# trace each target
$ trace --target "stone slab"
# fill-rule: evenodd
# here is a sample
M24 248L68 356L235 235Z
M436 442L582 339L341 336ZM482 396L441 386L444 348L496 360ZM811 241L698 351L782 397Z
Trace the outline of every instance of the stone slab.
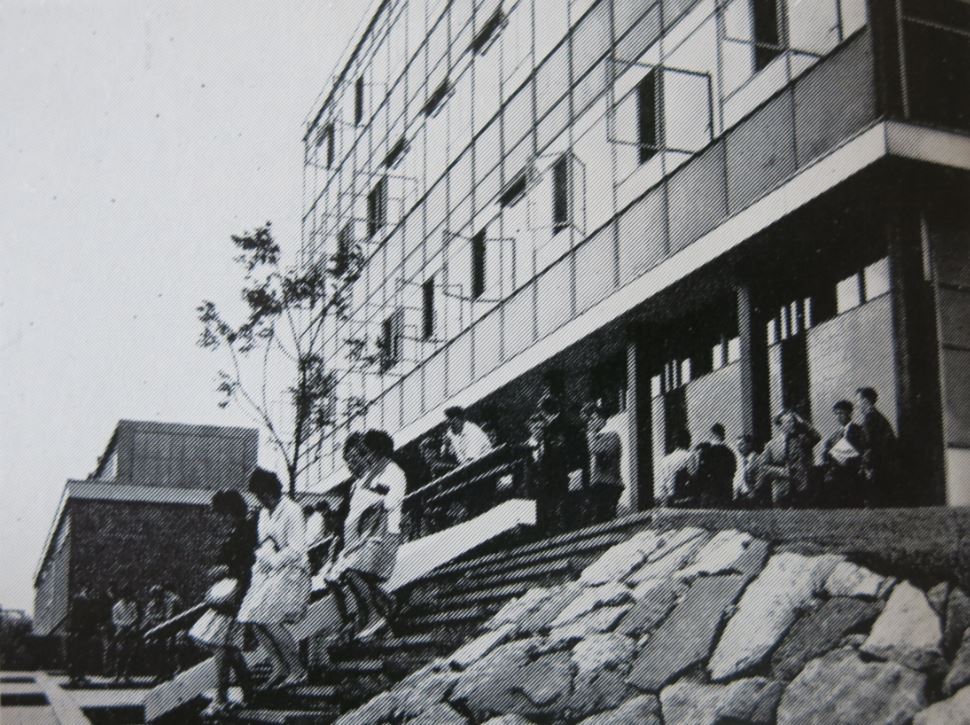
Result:
M647 641L643 649L635 660L628 681L642 692L656 693L686 670L707 659L727 608L736 601L744 585L745 579L742 575L719 575L695 580L667 619Z
M650 633L665 620L676 604L679 597L687 588L684 583L667 580L651 580L640 586L651 585L646 591L641 592L634 605L619 624L616 631L621 634L637 637Z
M879 575L866 568L850 562L839 562L825 582L825 589L829 596L836 597L840 596L869 598L874 599L881 597L892 587L895 579Z
M893 590L883 611L873 626L868 638L861 648L863 652L876 657L896 661L917 670L924 670L939 666L943 658L942 649L943 634L939 616L933 609L923 591L906 582L901 582Z
M943 683L943 694L950 696L970 683L970 628L965 633L962 643L953 659Z
M913 721L913 725L970 725L970 687L965 687L948 699L936 703L916 715Z
M785 687L784 683L763 678L746 678L725 685L705 684L683 680L665 688L660 695L664 725L719 725L723 723L747 723L751 725L772 725L775 721L775 712Z
M663 725L660 714L660 704L657 696L639 695L628 700L616 709L593 715L581 721L579 725L630 725L634 723L638 725Z
M859 723L877 723L889 725L904 725L926 706L925 694L926 676L894 662L863 662L854 650L839 650L809 663L785 691L778 709L777 725L855 725Z
M775 677L785 680L792 680L808 662L836 649L848 634L856 632L872 623L879 614L880 608L876 603L863 601L854 597L836 597L826 601L815 611L806 614L796 621L772 656L772 672Z

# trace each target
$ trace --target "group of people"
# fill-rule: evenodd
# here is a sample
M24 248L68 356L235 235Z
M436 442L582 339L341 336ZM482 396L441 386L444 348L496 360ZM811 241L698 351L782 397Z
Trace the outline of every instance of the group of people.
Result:
M325 504L305 510L286 493L277 475L259 468L250 477L248 488L259 504L258 516L252 516L242 495L233 489L216 493L211 508L226 521L226 534L211 572L213 582L206 599L209 608L194 624L188 636L213 651L216 667L215 696L204 715L217 716L229 707L228 690L232 671L236 673L245 700L253 695L253 685L242 653L248 629L269 659L271 674L261 687L268 689L283 688L304 683L308 675L289 627L305 618L310 600L311 575L321 572L342 619L337 637L368 636L393 623L394 599L383 587L395 566L400 537L401 511L406 486L404 473L392 459L394 448L390 435L377 429L349 436L342 453L354 479L344 505L335 511Z
M123 683L130 683L136 673L135 663L142 663L137 674L145 674L160 680L170 676L177 668L180 654L179 641L173 636L143 642L143 634L174 616L183 606L172 585L155 584L148 588L144 597L139 600L133 587L110 585L100 597L93 595L89 587L81 587L70 603L67 624L67 669L71 684L82 685L88 682L90 676L98 675Z
M861 387L856 392L856 404L841 399L832 406L838 429L824 441L812 423L792 409L783 410L774 417L774 434L759 452L751 434L739 434L736 449L727 444L724 426L716 422L710 429L708 438L692 448L690 434L680 429L671 435L672 449L659 463L654 493L655 505L688 508L826 508L883 506L899 504L895 482L898 470L897 439L890 423L877 407L878 394L872 387Z

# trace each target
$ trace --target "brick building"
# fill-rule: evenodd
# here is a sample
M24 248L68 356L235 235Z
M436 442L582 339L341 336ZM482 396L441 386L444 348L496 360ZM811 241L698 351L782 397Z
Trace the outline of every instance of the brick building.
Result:
M123 420L119 423L94 472L85 480L68 480L38 566L35 582L35 633L61 635L71 596L84 584L99 596L112 582L132 585L140 598L151 584L172 583L186 602L197 601L205 586L208 563L205 553L213 551L218 534L208 509L213 491L224 488L244 489L249 474L257 463L258 431L251 429L132 421Z

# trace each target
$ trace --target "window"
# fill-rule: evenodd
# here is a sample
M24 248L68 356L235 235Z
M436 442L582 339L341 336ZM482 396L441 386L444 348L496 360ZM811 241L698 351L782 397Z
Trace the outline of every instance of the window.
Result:
M435 333L436 312L435 307L435 279L432 277L422 284L422 339L429 340L433 338Z
M359 77L356 81L355 85L354 108L354 124L359 125L363 122L364 112L365 90L363 77Z
M382 331L379 343L380 351L380 366L382 371L388 370L401 361L403 349L404 323L404 309L399 306L382 324Z
M408 148L406 137L401 137L390 149L385 159L384 163L387 168L393 168L400 162Z
M424 114L431 117L435 116L440 109L444 106L444 102L453 90L450 80L447 76L431 94L428 99L423 110Z
M862 270L840 281L836 286L836 312L840 314L872 300L890 291L890 284L888 258L885 257L867 266Z
M326 164L327 168L332 168L335 161L336 152L335 147L335 130L333 124L329 124L326 129Z
M491 45L498 36L499 32L506 22L506 17L500 6L496 10L483 25L472 41L471 46L474 53L485 54Z
M511 179L502 191L499 197L500 204L504 207L514 206L525 194L528 184L528 171L524 170Z
M387 184L386 179L382 178L375 186L368 196L367 203L367 220L368 238L374 237L385 225L387 221Z
M347 223L340 231L337 236L337 248L331 260L331 265L330 272L339 278L351 272L352 265L352 261L351 257L354 244L353 237L353 228L352 223Z
M471 245L471 296L472 300L477 300L483 295L486 287L486 229L482 229L472 238Z
M658 112L661 103L662 87L659 69L654 69L641 80L637 89L639 158L640 164L646 162L656 154L661 144L662 138L662 127L661 118Z
M854 274L849 277L839 282L836 286L836 303L837 313L840 314L848 310L859 306L862 302L861 280L859 274Z
M865 300L869 301L890 291L889 269L888 258L884 258L866 267L863 273Z
M754 48L754 66L756 70L760 70L767 66L781 51L781 33L779 13L779 0L751 0L752 25Z
M565 154L554 163L552 170L552 212L553 234L557 233L570 225L571 221L570 196L570 169L571 165L569 156Z

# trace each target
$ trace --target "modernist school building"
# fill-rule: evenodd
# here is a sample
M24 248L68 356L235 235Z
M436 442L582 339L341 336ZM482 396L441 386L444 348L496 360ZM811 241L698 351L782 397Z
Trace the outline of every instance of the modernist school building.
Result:
M303 264L326 266L340 307L323 320L328 355L340 380L308 481L325 485L343 478L340 447L348 431L384 427L406 451L442 421L444 407L458 403L489 419L504 440L522 439L544 376L555 370L571 400L603 399L624 442L625 507L651 507L654 469L674 428L687 427L697 436L721 421L732 438L744 431L766 440L774 411L791 404L810 416L824 436L835 429L830 405L865 385L879 390L879 405L899 432L908 482L904 504L970 504L970 5L956 0L387 0L377 1L308 118L305 136Z

